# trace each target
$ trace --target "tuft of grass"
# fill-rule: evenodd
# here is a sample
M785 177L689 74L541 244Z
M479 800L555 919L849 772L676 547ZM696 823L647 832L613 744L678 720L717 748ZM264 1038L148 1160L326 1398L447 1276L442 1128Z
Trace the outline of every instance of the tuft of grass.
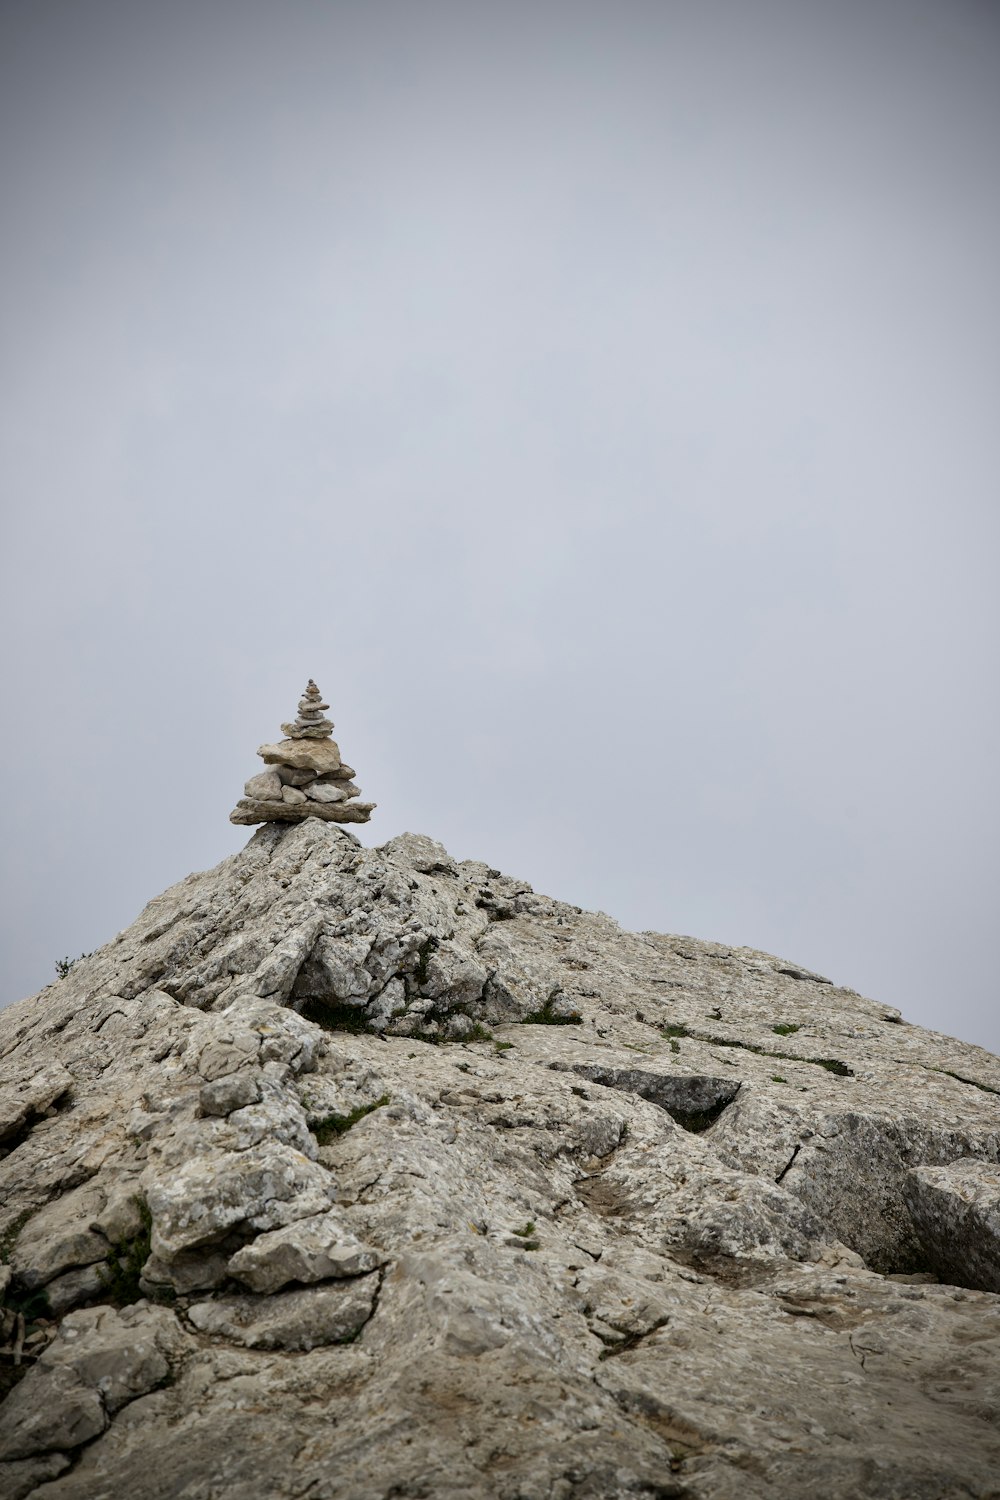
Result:
M521 1248L526 1251L535 1251L541 1248L541 1241L535 1237L536 1227L533 1221L528 1221L522 1228L513 1230L511 1234L521 1241Z
M787 1079L780 1075L771 1075L771 1081L777 1083L787 1083Z
M660 1035L669 1042L672 1054L679 1054L680 1050L679 1038L691 1036L688 1028L682 1024L671 1024L660 1028Z
M707 1044L748 1051L756 1055L822 1067L829 1072L841 1077L854 1077L853 1070L840 1060L830 1058L808 1057L771 1050L755 1044L712 1035L706 1036L699 1036L692 1033L686 1033Z
M494 1040L491 1032L479 1022L473 1025L472 1030L461 1040L468 1041L490 1041Z
M496 1041L495 1039L494 1044L496 1051L501 1053L510 1050L514 1047L514 1044L508 1041Z
M359 1106L346 1115L330 1114L309 1128L320 1146L327 1145L334 1139L345 1134L365 1116L390 1103L390 1095L386 1092L376 1101Z
M977 1088L985 1092L1000 1095L1000 1090L994 1088L979 1081L964 1076L947 1069L931 1066L930 1070L938 1072L950 1077L958 1081Z
M792 1034L800 1030L802 1026L792 1023L783 1023L773 1025L771 1029L777 1035L784 1036Z
M9 1263L11 1254L18 1238L25 1225L37 1210L29 1207L14 1219L0 1237L0 1263L5 1264Z
M107 1293L107 1299L113 1306L126 1307L146 1296L139 1284L142 1269L150 1255L151 1243L152 1216L146 1202L136 1195L133 1199L141 1217L141 1227L136 1236L114 1243L105 1263L98 1273Z
M327 1031L342 1031L368 1034L371 1030L362 1007L314 997L307 1000L302 1008L302 1015Z
M560 992L556 988L547 998L541 1007L522 1018L521 1024L570 1025L582 1024L583 1017L576 1011L567 1015L558 1013L553 1009Z
M419 989L427 982L430 957L435 952L439 945L438 940L434 937L428 937L420 946L417 952L417 960L411 973Z

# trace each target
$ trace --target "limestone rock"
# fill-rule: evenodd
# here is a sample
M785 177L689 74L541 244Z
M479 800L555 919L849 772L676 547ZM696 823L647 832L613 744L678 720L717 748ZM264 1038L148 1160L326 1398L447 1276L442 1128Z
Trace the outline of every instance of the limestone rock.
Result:
M333 723L322 716L325 705L312 678L299 704L297 720L281 725L286 738L276 744L264 744L257 750L269 769L247 781L244 795L230 815L231 822L244 825L272 822L297 822L313 816L334 822L367 822L375 804L352 801L361 794L353 781L354 770L341 761L339 747L331 738Z
M277 772L273 770L268 770L251 777L245 784L244 790L246 797L256 800L276 800L282 796L282 783Z
M326 1173L293 1147L279 1142L264 1141L247 1148L193 1155L167 1172L157 1166L149 1168L144 1179L146 1198L153 1217L152 1252L168 1265L183 1252L218 1242L234 1229L245 1225L253 1230L269 1229L328 1207L334 1188Z
M1000 1294L1000 1164L964 1158L946 1165L918 1167L909 1173L903 1187L904 1197L931 1266L944 1280L982 1287Z
M369 1275L344 1282L282 1292L269 1296L230 1296L192 1305L188 1310L188 1319L199 1331L249 1348L306 1351L354 1338L372 1315L378 1284L377 1277Z
M0 1407L0 1459L17 1459L55 1450L73 1449L98 1435L121 1408L169 1377L169 1356L182 1346L183 1336L173 1312L139 1303L118 1312L105 1306L85 1309L64 1316L56 1340L39 1356L36 1364Z
M338 745L331 739L316 741L286 739L278 742L261 745L256 753L269 765L278 765L292 769L313 771L321 774L338 771L342 763Z
M273 1232L260 1235L249 1245L237 1252L229 1262L230 1273L255 1291L265 1293L276 1291L290 1283L312 1283L334 1278L353 1277L372 1271L385 1261L376 1249L362 1243L349 1231L336 1213L328 1213L311 1218L299 1220Z
M41 1116L73 1086L73 1075L58 1062L51 1062L42 1068L35 1078L10 1077L7 1068L0 1076L0 1143L9 1140L33 1117Z
M66 1369L42 1370L36 1367L14 1389L0 1407L0 1460L24 1458L46 1452L71 1449L85 1443L103 1431L109 1421L97 1389L86 1385L71 1371Z
M122 934L40 995L0 1013L0 1088L17 1101L0 1155L0 1335L12 1351L23 1309L23 1377L0 1404L0 1494L42 1500L164 1500L168 1493L236 1500L422 1495L489 1500L596 1500L657 1495L696 1500L990 1497L1000 1468L1000 1297L994 1281L1000 1062L980 1049L902 1023L894 1010L769 954L663 933L635 934L411 833L369 850L308 796L300 822L264 825L239 854L159 895ZM175 1301L113 1308L109 1278L132 1296L138 1291Z
M298 706L298 713L295 721L281 726L284 733L291 738L327 738L332 732L334 724L323 716L323 711L330 706L322 701L322 697L314 681L310 679Z
M310 802L293 806L286 802L262 802L242 798L230 817L230 821L237 824L251 825L266 822L299 822L306 816L338 823L367 822L376 804L359 802L341 803Z
M104 1206L105 1195L99 1186L87 1184L74 1189L39 1210L23 1228L11 1253L11 1266L26 1289L38 1289L62 1272L106 1260L110 1247L104 1236L91 1230L92 1221Z
M350 794L342 784L313 782L307 789L305 795L310 799L318 802L335 803L346 801Z

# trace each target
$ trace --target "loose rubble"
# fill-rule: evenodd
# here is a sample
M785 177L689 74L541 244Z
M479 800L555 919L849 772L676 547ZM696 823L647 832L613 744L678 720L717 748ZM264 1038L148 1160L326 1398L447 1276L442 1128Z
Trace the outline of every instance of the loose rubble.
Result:
M405 1496L452 1500L792 1500L820 1493L827 1500L995 1500L1000 1469L1000 1061L980 1049L905 1023L896 1011L774 956L673 935L630 932L410 833L365 850L352 832L313 813L289 827L269 819L239 854L157 896L131 926L45 991L0 1013L0 1377L0 1495L18 1500L259 1500L384 1500ZM291 729L316 725L263 774L304 774L290 755L331 752L316 694Z
M300 822L312 816L336 823L367 823L376 804L356 801L361 791L353 782L354 770L341 761L338 744L332 739L333 722L324 716L328 707L314 681L309 679L294 721L280 726L286 738L276 744L263 744L258 751L268 769L251 777L245 784L244 795L230 815L230 821L239 825Z

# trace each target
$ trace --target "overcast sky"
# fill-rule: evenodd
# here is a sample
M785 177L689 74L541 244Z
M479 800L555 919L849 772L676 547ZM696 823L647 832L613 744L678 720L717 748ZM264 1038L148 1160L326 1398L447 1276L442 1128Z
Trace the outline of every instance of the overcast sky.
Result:
M998 477L1000 473L1000 9L985 0L454 0L169 0L4 0L1 6L3 611L6 648L2 1002L48 983L56 959L104 944L166 886L246 844L227 816L311 674L331 703L339 744L378 809L360 837L375 845L409 828L625 924L767 949L903 1010L905 1018L1000 1049L996 956L998 877Z

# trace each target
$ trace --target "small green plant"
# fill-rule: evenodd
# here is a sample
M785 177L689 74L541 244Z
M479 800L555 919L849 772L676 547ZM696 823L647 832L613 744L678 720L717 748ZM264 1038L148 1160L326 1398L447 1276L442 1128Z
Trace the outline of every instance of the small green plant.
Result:
M519 1238L526 1239L530 1239L535 1235L536 1227L534 1221L528 1221L522 1228L512 1230L512 1233Z
M977 1088L985 1092L1000 1095L1000 1089L996 1089L977 1080L958 1074L947 1069L931 1066L929 1070L941 1073L958 1081Z
M417 952L417 960L412 971L413 977L418 987L422 987L427 982L429 962L431 956L439 946L438 939L429 936L420 946Z
M107 1293L107 1300L119 1308L130 1305L146 1295L139 1283L143 1267L150 1255L152 1218L149 1208L142 1198L135 1196L133 1200L139 1212L141 1227L133 1237L116 1242L98 1273Z
M802 1026L792 1023L774 1024L771 1029L776 1034L780 1036L790 1035L800 1030Z
M344 1031L354 1033L370 1033L370 1028L363 1007L313 997L306 1001L302 1009L302 1016L328 1031Z
M93 951L84 953L73 959L66 957L56 960L55 965L56 972L59 979L65 978L75 966L79 962L93 956Z
M501 1053L513 1048L514 1044L508 1041L498 1041L494 1040L494 1045L497 1052Z
M583 1017L577 1012L566 1014L556 1012L554 1007L560 993L558 988L553 990L540 1008L523 1017L521 1024L572 1025L582 1024Z
M660 1035L669 1042L670 1049L673 1054L679 1054L680 1050L679 1038L688 1037L690 1033L687 1027L682 1024L671 1024L660 1028Z
M390 1095L386 1093L373 1102L360 1105L346 1115L330 1114L310 1127L312 1132L320 1146L328 1145L335 1138L343 1135L368 1114L390 1103Z
M33 1215L36 1210L29 1207L14 1219L0 1236L0 1264L8 1264L15 1244L24 1226Z
M492 1041L493 1037L489 1030L480 1023L476 1022L473 1026L471 1030L462 1040L467 1041Z
M780 1075L771 1075L771 1081L777 1083L787 1083L787 1079Z

